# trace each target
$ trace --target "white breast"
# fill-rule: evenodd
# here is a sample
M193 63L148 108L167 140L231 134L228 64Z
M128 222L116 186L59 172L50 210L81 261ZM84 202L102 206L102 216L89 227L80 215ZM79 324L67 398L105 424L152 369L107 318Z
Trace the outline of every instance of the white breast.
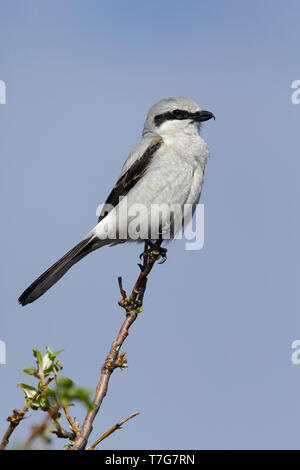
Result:
M163 143L153 156L149 167L144 175L128 193L126 203L123 199L117 208L117 212L121 213L125 212L137 204L141 204L147 208L145 218L140 220L142 225L148 225L150 230L153 225L149 217L154 206L166 205L170 206L176 206L182 209L175 214L174 226L181 226L182 221L183 208L184 204L196 204L199 199L202 187L205 164L208 157L208 149L204 140L198 135L181 135L175 136L162 136ZM145 148L146 141L139 143L139 145L129 157L123 168L123 172L142 152ZM120 220L114 209L99 225L112 221L112 226L119 226ZM170 218L166 217L162 222L162 231L167 233L170 229ZM152 238L158 238L160 233L158 233Z

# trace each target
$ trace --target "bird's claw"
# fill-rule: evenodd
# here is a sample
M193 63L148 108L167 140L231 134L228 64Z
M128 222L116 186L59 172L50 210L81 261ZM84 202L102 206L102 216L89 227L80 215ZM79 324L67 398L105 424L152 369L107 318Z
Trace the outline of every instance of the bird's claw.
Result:
M155 244L149 241L148 242L146 242L144 253L143 251L139 256L139 260L140 258L141 260L147 258L152 251ZM166 252L167 254L167 249L165 248L159 247L158 250L159 255L161 259L158 264L164 264L167 259ZM139 263L138 266L140 267L141 271L145 268L144 267L143 265Z
M151 249L147 249L139 255L139 259L142 260L142 258L144 258L150 254L152 250Z
M158 250L161 257L161 259L158 264L164 264L167 259L166 252L167 254L167 249L165 248L160 247Z
M145 248L143 252L139 255L139 259L143 260L142 259L142 258L145 259L152 251L154 244L152 242L148 241L146 241L145 244Z

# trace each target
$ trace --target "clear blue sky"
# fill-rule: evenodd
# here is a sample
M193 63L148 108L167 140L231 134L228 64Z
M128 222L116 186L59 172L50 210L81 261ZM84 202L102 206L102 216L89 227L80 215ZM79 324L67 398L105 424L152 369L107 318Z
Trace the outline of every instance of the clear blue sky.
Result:
M7 105L0 105L1 197L1 319L0 338L7 344L7 365L0 365L0 432L6 428L5 417L23 404L23 394L15 385L26 378L20 369L32 363L32 347L63 349L64 374L94 390L101 365L122 321L123 312L118 306L117 276L121 274L128 289L137 276L138 245L102 249L80 262L52 291L25 309L16 304L18 295L39 274L85 235L96 222L96 207L105 200L128 153L139 140L147 108L163 97L187 95L215 114L218 120L204 124L203 133L212 154L207 166L202 201L205 205L205 248L199 252L185 251L183 240L170 244L168 261L152 273L143 311L125 344L130 368L113 374L108 393L94 427L94 439L120 419L137 410L142 414L104 442L102 448L198 448L202 449L279 448L300 448L300 367L291 364L291 341L300 338L299 293L299 220L300 172L299 137L300 105L291 104L291 81L300 79L299 56L299 26L300 6L298 1L151 1L40 1L0 0L0 77L7 85ZM21 440L31 424L29 419L14 434ZM77 407L75 416L82 418L84 410Z

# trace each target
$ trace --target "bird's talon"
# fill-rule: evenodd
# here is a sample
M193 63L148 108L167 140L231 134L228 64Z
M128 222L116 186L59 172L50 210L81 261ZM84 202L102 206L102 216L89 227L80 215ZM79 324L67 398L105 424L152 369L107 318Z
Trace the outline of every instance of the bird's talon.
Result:
M143 252L139 255L139 259L145 258L145 257L149 256L149 253L150 255L152 251L152 247L148 248L148 247L143 251L145 252Z
M146 258L151 254L154 247L154 243L147 241L146 244L144 252L139 255L139 259L141 259L141 260ZM158 255L157 259L158 259L162 260L157 264L162 264L166 261L167 257L166 254L168 249L160 247L158 249ZM142 271L145 268L140 264L138 264L138 265Z

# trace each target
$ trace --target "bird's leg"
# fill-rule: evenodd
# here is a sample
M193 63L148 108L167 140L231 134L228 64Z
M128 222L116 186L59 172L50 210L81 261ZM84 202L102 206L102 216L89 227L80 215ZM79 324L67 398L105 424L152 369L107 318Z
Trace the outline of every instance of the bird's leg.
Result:
M166 257L167 251L167 249L162 247L163 246L159 246L158 251L161 258L161 262L160 260L158 264L163 264L167 259L167 255ZM159 239L161 242L162 244L163 240L162 236L160 233L160 237Z
M159 247L159 249L158 250L161 257L161 262L160 260L158 264L163 264L167 259L167 255L166 257L167 251L167 249L165 248Z
M144 251L140 254L139 258L141 259L143 257L148 256L151 252L154 246L154 242L153 244L150 240L146 240L145 243L144 247Z
M142 272L144 270L146 266L148 261L148 257L152 250L154 245L151 241L147 240L146 239L144 247L144 251L139 255L139 258L142 259L143 257L143 264L138 264Z
M155 243L154 243L149 240L148 239L145 243L144 252L140 254L139 258L142 259L143 257L143 266L142 264L138 264L138 265L142 271L144 271L143 270L147 264L148 260L148 258L154 247ZM161 262L160 260L158 264L162 264L166 261L167 257L166 255L167 251L167 249L160 246L158 249L159 254L161 257Z

